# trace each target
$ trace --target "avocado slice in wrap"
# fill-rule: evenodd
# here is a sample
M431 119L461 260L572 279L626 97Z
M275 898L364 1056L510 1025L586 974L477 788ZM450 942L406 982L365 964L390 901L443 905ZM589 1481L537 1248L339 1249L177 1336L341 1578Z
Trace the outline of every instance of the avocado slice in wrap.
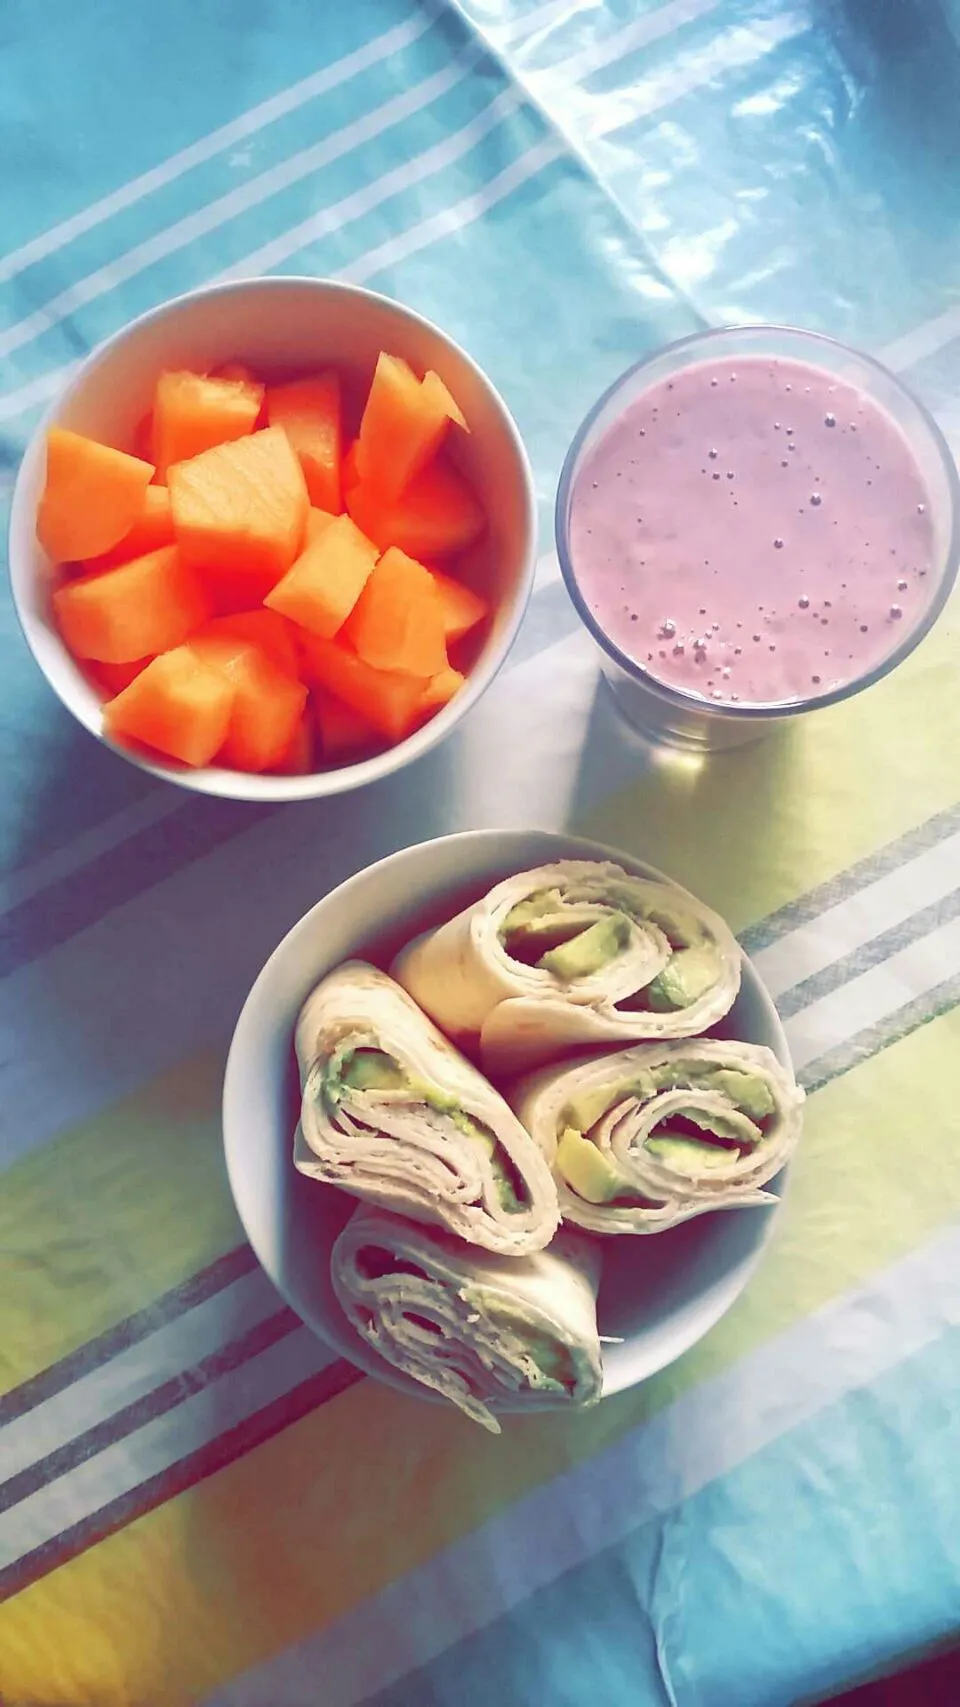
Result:
M803 1095L790 1070L766 1047L716 1039L692 1039L637 1046L608 1055L568 1060L522 1079L511 1090L512 1104L554 1172L564 1222L598 1234L654 1233L713 1210L756 1206L775 1200L765 1188L788 1162L801 1132Z
M351 960L326 976L307 999L296 1026L296 1048L303 1094L293 1160L302 1173L411 1218L440 1225L470 1243L504 1254L521 1255L548 1245L559 1223L558 1193L547 1163L501 1095L450 1043L397 984L375 966Z
M508 1076L525 1072L572 1049L695 1036L714 1025L729 1011L739 990L742 956L725 921L680 887L658 879L632 875L613 862L570 859L508 877L445 924L414 939L396 958L391 972L448 1035L470 1047L479 1046L485 1070Z
M595 1310L600 1261L594 1242L562 1233L547 1250L509 1260L465 1245L437 1229L417 1226L390 1213L362 1205L337 1238L331 1254L331 1281L342 1310L368 1351L453 1404L490 1431L501 1432L497 1412L563 1409L594 1404L600 1395L603 1376Z

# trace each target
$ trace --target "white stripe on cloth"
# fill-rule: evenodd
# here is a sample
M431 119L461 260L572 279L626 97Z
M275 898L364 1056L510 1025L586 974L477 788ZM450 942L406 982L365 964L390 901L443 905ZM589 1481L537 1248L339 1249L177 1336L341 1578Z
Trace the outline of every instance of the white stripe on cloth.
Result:
M621 1541L650 1519L673 1508L856 1389L867 1385L935 1340L946 1327L960 1323L960 1229L951 1228L858 1288L793 1326L721 1374L701 1384L596 1456L539 1488L329 1626L248 1672L208 1699L207 1707L315 1707L318 1677L323 1679L323 1707L355 1707L501 1617L558 1578Z
M846 981L832 992L809 1004L784 1022L795 1067L798 1072L851 1037L890 1018L913 1000L960 974L960 917L893 952L874 967Z
M0 1514L0 1570L7 1567L152 1478L181 1462L200 1446L225 1434L336 1361L336 1354L304 1327L271 1344L270 1348L230 1371L171 1409L150 1420L134 1434L123 1437Z
M812 922L788 932L752 956L753 962L775 1000L785 991L856 950L885 931L904 923L917 911L945 898L960 886L960 833L947 837L838 904L829 907Z
M334 204L317 212L280 236L264 244L215 276L211 283L216 284L264 273L305 248L364 216L390 197L397 195L439 172L468 153L498 124L517 110L523 98L511 89L503 92L463 128Z
M0 357L24 345L66 317L155 263L328 162L324 152L340 139L335 157L419 109L462 78L480 51L476 46L468 50L456 67L448 67L315 147L304 151L153 237L74 284L0 336ZM641 109L648 114L685 96L730 69L740 67L763 55L803 27L796 14L790 14L767 25L728 31L718 42L650 78L649 94ZM442 210L414 229L422 234L419 242L409 233L412 249L389 253L383 264L360 260L340 277L364 278L484 214L494 203L485 203L482 188L471 199L480 211L469 216L466 203L456 204L464 216L450 227L442 221L455 217L455 209ZM12 419L57 393L79 364L73 363L35 379L0 398L0 421ZM566 66L568 76L588 75L630 51L637 27L632 25L602 43L592 45ZM556 158L568 142L542 143L544 165ZM519 161L505 171L522 170ZM402 244L404 233L389 241ZM342 143L348 131L354 140Z
M4 1482L146 1396L169 1380L179 1376L258 1324L283 1311L283 1301L262 1270L256 1269L155 1329L0 1429L0 1462Z
M431 104L463 80L480 50L475 50L387 100L311 146L301 150L159 232L81 278L20 321L0 331L0 359L6 358L66 319L144 271L303 180L314 175Z
M878 358L895 371L905 371L947 346L960 336L960 303L954 305L889 343L878 352Z
M407 48L426 32L433 20L427 7L422 12L337 60L262 101L56 225L0 258L0 285L8 281L26 269L193 169L377 64Z

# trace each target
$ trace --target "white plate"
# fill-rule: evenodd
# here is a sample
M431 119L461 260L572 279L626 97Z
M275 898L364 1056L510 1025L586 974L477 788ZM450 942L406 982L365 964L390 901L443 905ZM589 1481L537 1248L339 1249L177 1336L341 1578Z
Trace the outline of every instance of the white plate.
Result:
M612 859L634 874L664 881L662 873L617 851L566 835L523 831L478 831L459 834L403 849L341 884L307 913L275 950L250 991L236 1028L225 1075L223 1118L228 1175L240 1217L259 1260L287 1301L313 1330L373 1377L421 1398L436 1397L379 1359L345 1321L331 1289L328 1260L333 1242L357 1204L352 1196L305 1178L294 1169L291 1152L300 1099L292 1036L300 1006L319 979L345 959L357 953L386 967L398 947L423 928L441 922L507 875L560 859ZM623 1236L602 1241L604 1269L599 1298L599 1331L623 1342L604 1346L604 1395L622 1391L670 1364L710 1330L739 1296L759 1261L777 1210L772 1206L713 1213L656 1236ZM746 957L740 994L729 1016L711 1033L767 1046L789 1066L787 1042L772 1000ZM785 1171L767 1188L782 1196Z

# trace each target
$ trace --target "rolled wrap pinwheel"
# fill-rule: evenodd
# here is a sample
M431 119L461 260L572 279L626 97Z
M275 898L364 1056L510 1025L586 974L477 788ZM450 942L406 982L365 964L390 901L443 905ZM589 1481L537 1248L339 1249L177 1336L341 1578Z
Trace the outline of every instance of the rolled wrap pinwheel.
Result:
M768 1048L734 1041L690 1040L635 1047L542 1070L518 1082L512 1094L513 1105L555 1172L564 1221L598 1234L656 1233L709 1211L758 1205L776 1200L763 1188L789 1160L801 1131L803 1092Z
M304 1004L297 1024L296 1047L302 1086L301 1118L293 1158L300 1172L415 1219L439 1224L471 1243L513 1257L547 1246L560 1222L556 1188L545 1160L505 1101L472 1064L465 1060L396 983L371 965L352 960L325 977Z
M697 1035L726 1015L739 992L741 951L724 921L679 887L630 875L614 863L569 860L524 872L503 881L446 924L415 939L396 957L391 973L446 1032L469 1046L479 1040L485 1070L506 1074L525 1071L572 1048Z
M603 1377L595 1311L600 1259L587 1241L561 1235L550 1250L508 1261L464 1246L442 1233L413 1225L393 1215L363 1206L357 1210L335 1242L331 1256L331 1283L345 1315L367 1344L397 1369L443 1396L493 1433L501 1432L495 1413L499 1407L539 1409L589 1405L599 1399Z

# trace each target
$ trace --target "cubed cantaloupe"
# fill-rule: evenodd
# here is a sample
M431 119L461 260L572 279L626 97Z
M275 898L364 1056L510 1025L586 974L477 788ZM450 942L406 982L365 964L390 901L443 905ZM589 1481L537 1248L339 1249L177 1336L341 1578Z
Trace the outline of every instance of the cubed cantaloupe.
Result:
M352 649L335 640L327 640L305 633L301 642L304 670L311 683L324 688L358 712L389 742L399 741L412 732L420 718L420 704L426 684L422 679L398 672L378 671L359 658Z
M265 387L251 380L208 376L188 371L167 371L160 374L155 390L152 423L153 460L160 476L166 476L171 464L190 459L215 446L247 436L253 432L259 415Z
M189 461L173 464L168 475L175 535L186 561L202 570L219 604L234 609L251 608L261 601L296 559L304 536L309 500L301 466L283 430L272 426L230 443L215 446Z
M420 703L420 711L425 716L431 716L449 702L465 684L465 677L461 672L447 665L426 684Z
M307 775L314 767L315 740L313 720L308 706L302 714L287 747L271 767L273 772L283 775Z
M266 596L265 604L321 638L332 638L340 629L356 605L376 563L377 547L366 539L349 516L341 515L317 533L287 573Z
M392 544L418 560L430 560L463 550L479 537L485 526L484 512L468 481L441 454L413 479L398 499L388 501L365 479L345 486L346 508L361 530L383 550Z
M234 768L257 773L274 767L289 747L306 705L307 689L296 677L279 668L262 648L226 631L212 633L210 624L207 629L192 636L188 644L196 656L223 674L234 692L227 734L217 753L218 762Z
M104 734L122 743L137 742L193 767L208 765L222 746L229 727L234 690L225 673L199 657L189 645L181 645L154 659L117 697L107 703L103 710Z
M322 534L337 517L332 513L312 505L308 511L303 543L304 549Z
M485 619L488 609L486 602L472 589L440 570L432 569L431 573L440 597L447 645L451 645L463 638Z
M267 417L271 426L279 426L286 432L301 463L312 505L335 515L342 510L341 485L341 387L339 374L332 370L268 387L266 398Z
M112 663L102 662L88 665L87 672L91 679L107 698L113 698L127 687L152 660L148 657L126 663Z
M196 631L200 636L216 638L227 637L260 647L277 667L293 677L300 677L300 661L296 627L274 611L261 607L255 610L212 618Z
M379 357L361 421L356 451L356 473L388 500L395 499L433 458L452 420L466 430L465 419L443 381L432 371L421 382L405 360L383 352Z
M315 688L310 697L320 743L322 761L327 764L335 764L354 759L366 750L382 744L383 737L376 727L359 711L323 688Z
M212 371L212 375L217 378L253 384L259 383L256 376L248 365L238 360L230 360L218 365Z
M50 428L46 442L46 479L37 514L37 537L46 554L56 562L86 559L110 550L130 531L142 507L144 495L154 472L153 464L61 427Z
M130 529L111 550L86 560L80 567L84 573L100 572L132 560L173 542L173 528L169 492L165 486L150 484L145 490L140 510Z
M361 658L375 669L396 671L428 680L447 666L443 611L440 595L430 571L395 547L388 548L374 566L344 626L343 637ZM331 537L328 531L320 548Z
M197 574L183 561L177 546L167 546L113 569L65 584L52 595L58 626L67 646L76 657L109 663L125 663L160 653L179 644L210 615L209 604Z

